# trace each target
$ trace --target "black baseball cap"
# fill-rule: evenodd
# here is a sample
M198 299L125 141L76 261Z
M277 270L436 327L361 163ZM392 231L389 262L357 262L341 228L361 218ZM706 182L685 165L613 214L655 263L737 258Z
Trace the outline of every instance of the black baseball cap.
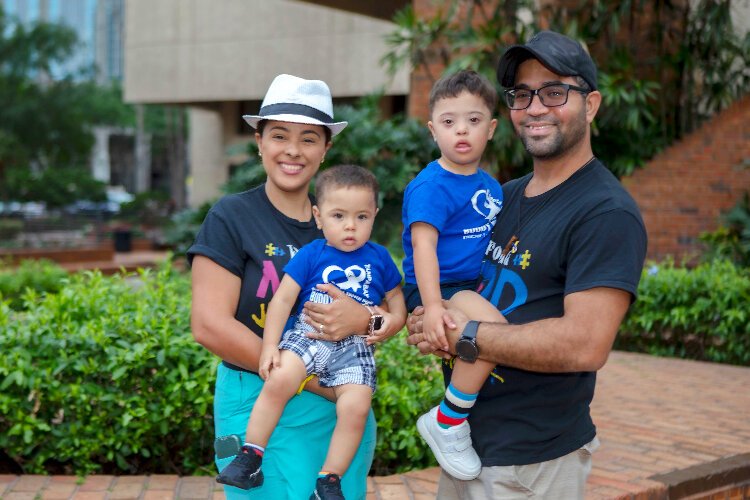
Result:
M581 76L593 90L597 90L597 69L589 54L578 41L556 32L548 31L541 31L535 35L524 45L513 45L506 49L499 62L497 73L498 82L504 87L510 88L515 85L516 72L521 63L532 58L536 59L552 72L562 76Z

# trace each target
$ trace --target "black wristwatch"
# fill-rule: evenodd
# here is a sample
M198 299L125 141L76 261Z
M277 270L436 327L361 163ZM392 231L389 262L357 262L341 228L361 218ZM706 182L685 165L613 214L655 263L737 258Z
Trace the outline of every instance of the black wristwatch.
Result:
M461 337L456 343L455 347L458 358L469 363L473 363L478 359L479 353L479 349L476 340L477 331L480 322L472 320L466 324Z

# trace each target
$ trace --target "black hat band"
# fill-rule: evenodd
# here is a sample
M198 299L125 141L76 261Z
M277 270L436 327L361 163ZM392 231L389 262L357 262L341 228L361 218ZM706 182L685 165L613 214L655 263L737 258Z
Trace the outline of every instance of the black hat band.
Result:
M277 103L264 106L259 110L259 116L263 117L276 115L288 114L306 116L315 119L324 123L333 123L333 118L325 113L315 108L303 104L291 103Z

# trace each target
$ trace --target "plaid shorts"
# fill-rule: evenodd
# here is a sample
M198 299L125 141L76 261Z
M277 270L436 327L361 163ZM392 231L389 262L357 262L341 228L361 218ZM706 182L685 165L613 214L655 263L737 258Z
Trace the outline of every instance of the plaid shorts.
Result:
M295 328L285 331L278 348L292 351L301 358L309 375L313 374L317 375L321 386L332 387L347 384L368 385L375 393L376 387L376 372L373 347L366 344L364 337L354 335L335 342L317 340L306 337L304 330Z

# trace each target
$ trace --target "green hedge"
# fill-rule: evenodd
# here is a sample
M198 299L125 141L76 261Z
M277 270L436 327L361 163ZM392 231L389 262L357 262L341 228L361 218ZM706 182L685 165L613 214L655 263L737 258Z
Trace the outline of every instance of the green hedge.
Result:
M660 355L742 365L750 364L750 271L725 260L715 260L700 265L692 269L675 265L669 262L649 267L644 271L640 285L638 299L631 308L621 328L614 348Z
M8 265L0 262L0 298L7 299L12 309L24 309L24 297L29 301L33 302L38 295L49 293L57 293L67 282L68 273L58 265L49 260L42 259L38 260L24 260L17 266Z
M378 387L373 400L373 408L378 424L377 444L372 470L373 475L385 475L437 465L432 454L416 430L416 419L441 401L444 390L438 357L424 356L405 342L405 330L397 336L382 344L376 351L376 360L378 368Z
M189 330L190 276L178 273L168 264L156 272L142 271L135 275L106 277L95 271L68 276L59 292L26 292L22 310L13 310L7 298L0 302L0 429L0 447L29 473L212 473L212 386L217 359L193 341ZM658 354L739 364L750 363L750 278L748 270L721 260L689 269L668 264L650 267L643 275L637 300L622 327L615 348ZM415 419L439 401L443 391L437 358L422 356L404 343L403 333L378 347L379 387L372 404L378 420L378 439L372 472L380 475L435 465L433 457L415 431Z
M168 263L160 271L108 277L94 271L69 276L58 293L27 293L24 311L13 310L8 299L0 304L0 418L0 447L29 473L211 473L213 428L212 410L214 369L218 360L194 341L189 330L190 276L175 272ZM436 358L423 357L404 343L403 335L382 345L376 353L380 364L380 381L374 404L378 422L378 442L373 472L400 471L434 464L431 454L416 433L415 418L439 401L442 386Z
M22 465L26 473L154 472L193 473L210 463L212 456L211 382L216 359L194 342L189 332L190 290L188 277L175 274L168 265L155 273L143 271L137 275L106 277L95 271L72 275L60 293L40 296L21 312L12 310L6 301L0 305L0 419L0 448Z

